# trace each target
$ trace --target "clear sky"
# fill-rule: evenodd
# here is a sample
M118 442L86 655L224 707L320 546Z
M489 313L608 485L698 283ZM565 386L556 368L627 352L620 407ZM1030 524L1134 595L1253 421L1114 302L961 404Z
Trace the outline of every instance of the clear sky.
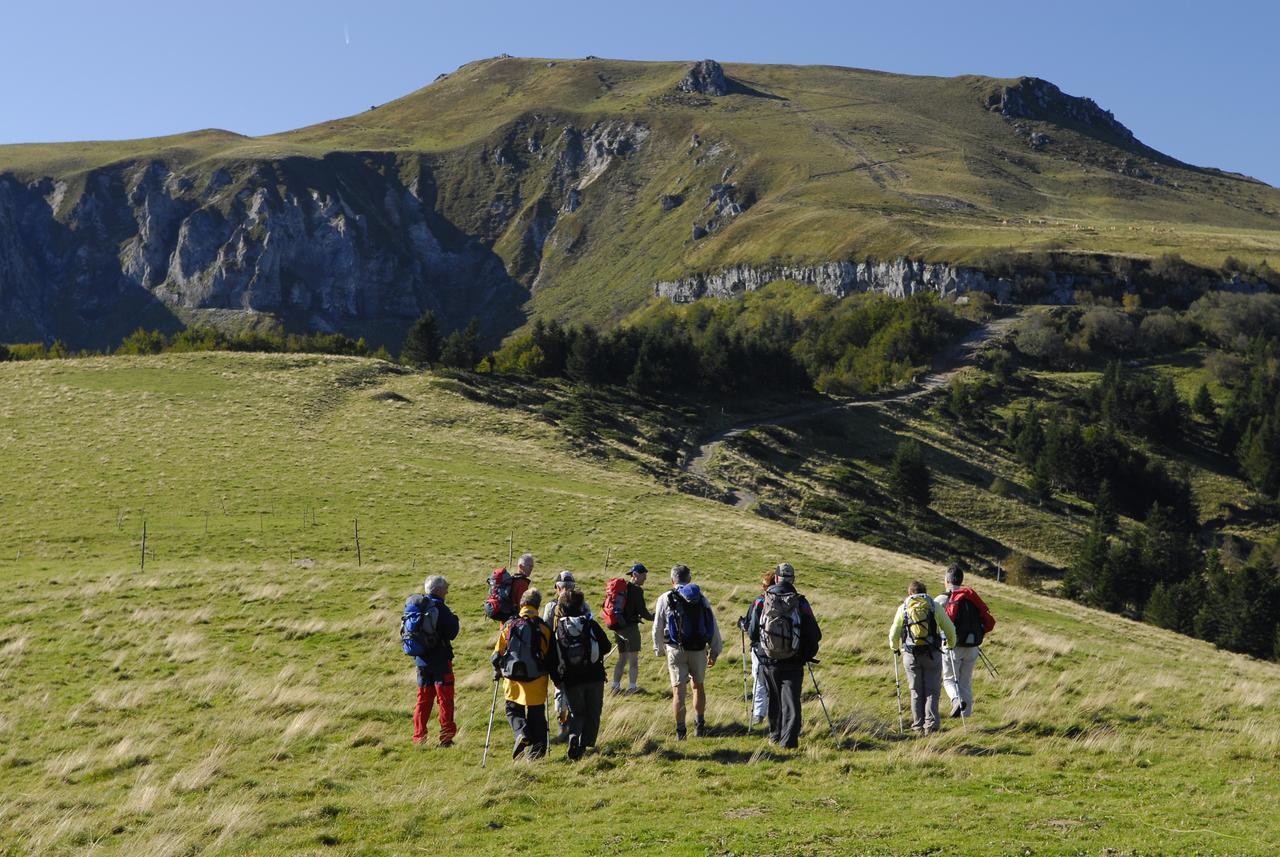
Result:
M502 53L549 57L598 56L633 59L693 59L852 66L915 74L1035 75L1051 80L1071 94L1092 96L1151 146L1191 163L1239 171L1280 186L1280 1L1219 0L1215 2L1056 0L913 2L909 0L742 0L625 0L621 2L468 0L238 0L4 0L0 8L0 143L153 136L215 126L255 136L355 113L407 93L466 62Z

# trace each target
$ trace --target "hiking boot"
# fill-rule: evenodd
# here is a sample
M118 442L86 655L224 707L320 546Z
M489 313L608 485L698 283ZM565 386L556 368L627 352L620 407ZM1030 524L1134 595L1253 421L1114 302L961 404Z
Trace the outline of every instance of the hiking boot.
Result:
M623 693L622 687L618 684L610 684L610 695L619 695Z
M577 735L571 735L569 738L569 744L567 754L569 759L575 761L579 760L582 756L585 749L581 741L581 737Z
M643 694L646 692L639 687L634 685L627 688L625 692L628 695L632 695Z
M453 738L444 738L439 741L439 747L444 748L450 748L454 746Z
M751 725L754 726L762 724L767 718L763 715L753 715L751 721Z
M526 736L522 733L517 736L512 754L513 760L519 758L524 752L528 746L528 742Z
M707 727L704 721L695 721L694 730L695 737L706 737L708 733Z
M685 726L682 724L676 726L676 737L678 741L685 741L687 737L687 731Z

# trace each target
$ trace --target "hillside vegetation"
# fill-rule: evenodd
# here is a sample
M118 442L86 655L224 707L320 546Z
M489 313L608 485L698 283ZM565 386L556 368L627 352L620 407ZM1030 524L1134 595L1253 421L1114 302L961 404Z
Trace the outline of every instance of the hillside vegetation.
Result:
M3 363L0 370L0 794L0 853L385 853L423 845L441 853L506 853L549 843L561 854L1238 854L1267 853L1279 834L1274 760L1280 751L1279 668L1102 612L991 582L978 581L1000 623L985 648L1002 675L978 677L978 716L926 740L900 740L885 629L911 578L937 585L941 567L827 534L809 533L663 488L632 462L593 456L528 411L473 402L458 381L355 357L214 353ZM599 603L606 548L617 563L640 559L652 567L651 598L672 562L691 564L728 630L756 591L759 573L782 558L794 563L826 634L817 675L837 726L833 739L811 695L801 751L776 753L744 729L737 639L709 675L711 738L675 742L658 659L642 657L644 696L608 700L600 751L572 766L558 747L543 764L512 766L500 713L488 770L478 768L491 689L487 655L495 626L480 614L484 575L504 561L508 533L540 559L534 578L544 585L560 567L572 568ZM409 744L412 674L394 636L402 600L433 572L445 573L464 625L456 659L461 736L452 751ZM139 568L143 521L148 533L145 571Z
M37 244L77 245L100 233L112 236L89 257L144 291L130 298L133 318L154 298L172 314L167 324L259 322L264 313L292 330L334 329L392 346L421 310L436 308L450 330L479 315L485 336L494 342L531 317L610 325L651 298L655 283L737 264L760 266L909 258L987 269L1025 258L1038 268L1049 253L1062 263L1093 253L1146 261L1174 253L1216 272L1231 257L1252 267L1280 255L1280 191L1245 177L1182 164L1145 146L1099 107L1034 79L916 77L837 67L725 64L728 93L717 96L678 88L691 64L498 58L471 63L408 96L354 116L258 139L213 130L151 140L0 146L0 176L12 178L13 222L29 228L32 205L55 218ZM79 295L87 328L73 328L85 342L97 342L90 318L115 325L100 296ZM8 264L23 275L50 264L29 248Z

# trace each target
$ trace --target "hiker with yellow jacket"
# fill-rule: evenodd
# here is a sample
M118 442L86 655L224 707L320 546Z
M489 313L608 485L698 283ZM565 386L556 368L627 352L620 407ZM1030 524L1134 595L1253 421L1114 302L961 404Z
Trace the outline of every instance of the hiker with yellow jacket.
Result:
M530 760L540 758L546 754L548 734L545 705L548 695L549 675L558 665L556 648L552 643L552 629L540 618L541 594L537 589L529 588L520 598L518 615L503 624L491 660L497 677L504 678L505 713L514 735L513 759L517 759L525 752Z
M928 596L925 584L917 580L909 584L907 597L896 612L889 633L889 644L896 657L900 651L910 692L913 730L916 734L930 734L939 729L939 698L942 686L943 659L942 642L944 637L948 648L954 648L956 641L955 627L945 610Z

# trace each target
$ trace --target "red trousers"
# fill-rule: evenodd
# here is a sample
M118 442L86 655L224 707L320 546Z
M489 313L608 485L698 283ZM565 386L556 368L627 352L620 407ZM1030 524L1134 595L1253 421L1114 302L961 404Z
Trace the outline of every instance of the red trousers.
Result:
M420 670L418 691L413 720L414 729L413 738L414 744L419 743L426 738L433 705L438 700L439 704L440 744L450 744L458 731L454 719L454 676L450 665L449 673L434 679L424 676Z

